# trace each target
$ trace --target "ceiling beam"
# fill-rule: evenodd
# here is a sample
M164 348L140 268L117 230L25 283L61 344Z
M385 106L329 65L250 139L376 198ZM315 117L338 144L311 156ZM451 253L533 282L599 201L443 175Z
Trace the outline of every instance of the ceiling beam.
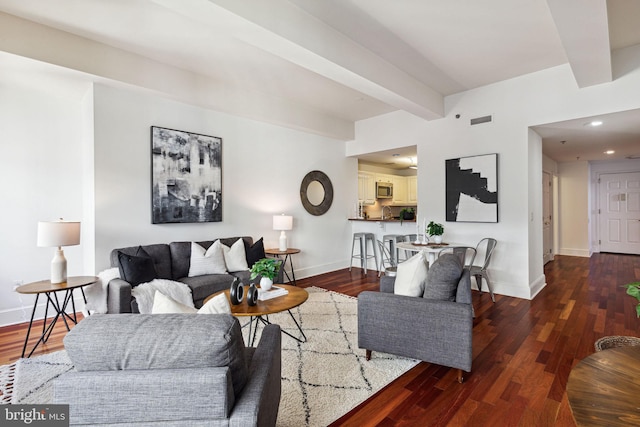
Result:
M547 0L549 7L576 81L580 88L591 86L612 81L611 53L609 39L609 30L607 12L607 5L605 0Z
M428 120L442 118L444 114L444 101L442 95L328 25L296 6L284 0L271 0L267 2L260 0L193 0L186 2L179 0L153 0L158 4L163 5L173 11L205 24L212 22L208 17L219 16L226 11L235 31L234 36L238 39L271 53L316 73L400 109Z
M135 87L179 101L273 124L341 140L349 140L354 138L354 122L328 115L317 110L285 99L231 86L203 75L152 60L143 56L11 15L0 12L0 51L85 73L87 80Z

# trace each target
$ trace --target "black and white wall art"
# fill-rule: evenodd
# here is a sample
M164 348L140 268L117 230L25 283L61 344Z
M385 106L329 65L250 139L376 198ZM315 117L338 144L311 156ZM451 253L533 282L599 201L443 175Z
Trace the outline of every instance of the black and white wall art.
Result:
M445 160L446 172L446 221L459 222L498 222L498 154L481 155Z
M175 223L216 222L222 221L222 138L153 126L151 130L152 158L152 224Z

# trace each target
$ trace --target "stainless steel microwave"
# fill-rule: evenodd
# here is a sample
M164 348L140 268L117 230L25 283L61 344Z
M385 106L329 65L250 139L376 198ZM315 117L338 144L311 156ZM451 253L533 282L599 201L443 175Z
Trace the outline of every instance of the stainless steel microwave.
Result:
M381 199L389 199L393 197L393 184L389 182L376 182L376 198Z

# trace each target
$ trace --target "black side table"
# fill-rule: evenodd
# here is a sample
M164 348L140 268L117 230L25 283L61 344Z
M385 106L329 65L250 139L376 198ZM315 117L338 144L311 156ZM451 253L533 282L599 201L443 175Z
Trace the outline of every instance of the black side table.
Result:
M301 252L300 249L293 248L289 248L285 251L281 251L276 248L271 248L269 249L265 249L265 254L268 255L274 256L277 258L284 256L283 266L287 266L286 265L288 259L289 261L291 272L292 277L289 276L285 269L283 269L284 273L287 278L288 282L293 282L294 286L297 286L291 255L297 254Z

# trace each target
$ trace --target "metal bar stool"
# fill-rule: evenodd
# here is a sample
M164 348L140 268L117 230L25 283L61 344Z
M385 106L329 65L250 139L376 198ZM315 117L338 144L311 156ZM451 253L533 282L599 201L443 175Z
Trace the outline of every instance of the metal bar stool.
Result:
M353 234L353 238L351 256L351 260L355 259L359 259L361 266L364 270L364 274L367 275L367 267L368 259L374 258L376 267L379 265L378 256L376 249L376 238L374 233L358 232ZM356 240L359 240L360 250L360 254L354 254ZM367 243L370 241L373 253L372 255L368 254ZM351 271L352 267L352 261L348 270Z
M405 236L397 234L388 234L383 236L382 241L386 248L388 242L388 246L390 257L390 259L392 266L396 266L398 262L399 256L399 249L396 248L396 243L405 241Z

